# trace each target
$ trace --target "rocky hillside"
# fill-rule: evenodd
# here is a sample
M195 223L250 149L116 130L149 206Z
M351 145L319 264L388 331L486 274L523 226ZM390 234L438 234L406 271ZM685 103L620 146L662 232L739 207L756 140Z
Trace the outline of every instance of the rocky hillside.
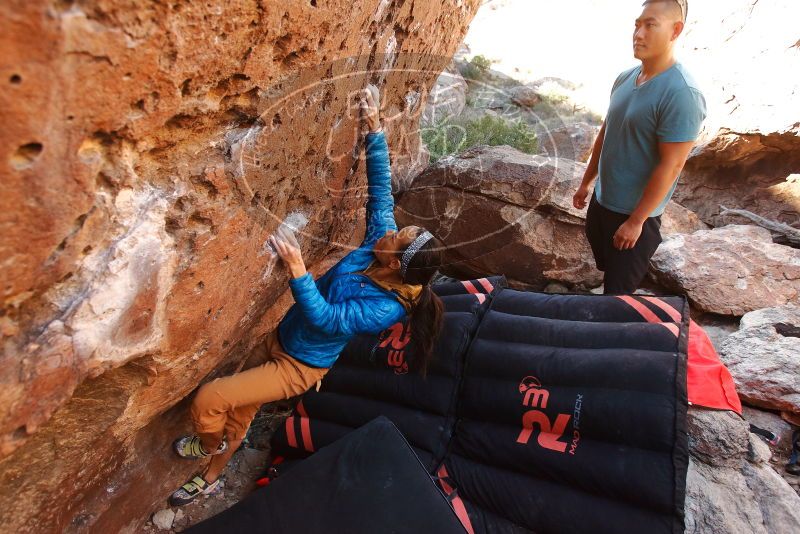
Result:
M321 272L358 238L358 207L364 199L365 177L357 149L357 113L352 105L355 92L370 81L382 87L390 145L407 147L392 156L398 182L418 165L418 137L413 135L424 95L453 54L479 4L478 0L396 2L385 0L279 2L275 0L141 3L116 0L5 2L0 23L3 90L0 94L3 156L0 216L2 373L0 377L0 521L7 532L133 532L193 467L172 460L168 444L186 425L184 398L204 379L236 369L245 354L271 330L289 305L285 274L264 247L265 239L283 219L304 230L304 253L313 271Z

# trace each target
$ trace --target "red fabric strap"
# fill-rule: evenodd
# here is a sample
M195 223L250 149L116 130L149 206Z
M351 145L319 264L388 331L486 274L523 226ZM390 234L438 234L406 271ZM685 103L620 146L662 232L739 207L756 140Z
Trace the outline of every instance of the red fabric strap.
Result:
M295 417L291 416L286 419L286 426L287 442L290 447L294 448L298 448L298 445L295 432L294 425L294 418Z
M481 278L476 281L488 292L486 293L490 293L492 292L494 288L492 284L490 283L488 279L484 278Z
M474 530L462 499L457 494L452 499L452 505L455 512L460 521L469 534L474 534ZM439 481L445 493L449 497L455 490L443 479L449 477L445 466L443 463L437 473L440 478Z

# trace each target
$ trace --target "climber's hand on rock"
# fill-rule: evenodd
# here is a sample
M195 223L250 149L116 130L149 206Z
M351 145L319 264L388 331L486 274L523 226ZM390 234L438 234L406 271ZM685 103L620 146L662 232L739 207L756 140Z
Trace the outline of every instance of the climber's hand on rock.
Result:
M586 199L589 193L589 187L582 184L575 193L573 197L573 206L577 209L581 210L586 207L587 204Z
M275 235L269 237L269 242L274 248L283 261L285 262L293 278L298 278L306 274L306 270L302 256L300 246L291 230L281 225Z
M296 249L300 254L300 245L295 235L293 228L289 226L285 223L282 223L276 232L276 235L281 239Z
M376 86L370 84L362 91L360 99L360 107L362 118L371 132L375 133L381 130L380 118L379 107L380 109L379 96L379 92Z
M642 226L644 225L630 218L618 228L613 238L613 246L619 250L633 249L642 232Z

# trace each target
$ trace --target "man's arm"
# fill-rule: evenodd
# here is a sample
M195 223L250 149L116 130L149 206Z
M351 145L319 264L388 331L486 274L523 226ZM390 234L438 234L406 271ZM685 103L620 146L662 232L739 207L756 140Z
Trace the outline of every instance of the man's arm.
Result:
M573 206L577 209L583 209L586 205L586 199L588 195L590 186L596 178L598 174L600 156L602 151L606 124L604 121L595 141L593 147L592 153L581 184L573 197Z
M694 143L693 141L675 143L659 142L660 162L653 171L641 198L635 209L628 218L618 229L614 236L613 241L615 248L622 250L633 248L641 235L643 224L649 216L661 203L669 192L684 166Z

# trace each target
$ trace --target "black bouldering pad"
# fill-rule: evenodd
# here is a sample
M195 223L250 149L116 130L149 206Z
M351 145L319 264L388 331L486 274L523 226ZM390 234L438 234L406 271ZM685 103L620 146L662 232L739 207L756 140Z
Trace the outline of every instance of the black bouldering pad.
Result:
M379 417L314 454L231 508L187 530L190 534L323 533L373 534L378 533L416 533L428 532L461 534L465 532L455 513L403 436L387 418Z

